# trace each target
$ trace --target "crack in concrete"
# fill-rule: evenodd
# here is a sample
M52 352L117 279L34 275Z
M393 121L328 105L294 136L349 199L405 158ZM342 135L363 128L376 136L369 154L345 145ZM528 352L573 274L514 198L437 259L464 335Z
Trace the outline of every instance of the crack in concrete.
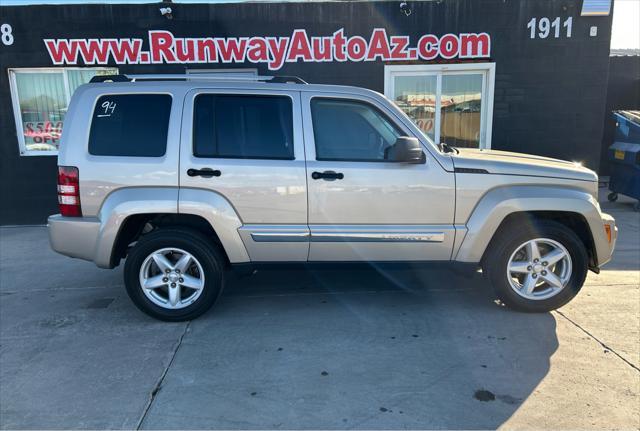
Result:
M158 394L162 387L163 382L169 370L173 363L178 351L180 348L183 340L190 327L191 321L188 321L182 333L175 344L169 361L165 367L161 375L152 389L149 395L149 399L136 425L135 430L140 430Z
M588 336L598 343L605 349L611 352L619 358L628 365L640 373L640 368L628 360L612 348L603 342L588 331L576 322L570 318L560 311L555 310L555 312L564 318Z

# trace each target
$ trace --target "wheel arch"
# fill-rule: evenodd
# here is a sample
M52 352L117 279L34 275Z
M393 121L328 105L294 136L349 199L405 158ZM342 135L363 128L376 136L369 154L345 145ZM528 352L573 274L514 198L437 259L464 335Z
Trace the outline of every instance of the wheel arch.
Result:
M558 187L536 186L514 186L495 189L489 192L479 201L466 224L466 233L454 255L454 260L462 262L480 263L492 241L505 223L522 222L532 222L536 220L553 220L561 223L574 231L584 243L589 253L589 268L597 271L598 259L598 244L605 241L601 215L597 201L588 193L582 190Z
M189 214L157 213L132 214L124 220L118 232L113 246L110 263L112 267L118 266L121 260L125 258L132 243L136 242L139 238L146 234L159 229L174 228L186 228L196 231L220 246L227 264L230 262L229 258L219 237L215 230L207 220L200 216Z
M128 246L142 234L146 226L153 228L169 226L184 226L198 230L218 241L228 261L232 263L240 263L249 262L249 257L237 229L242 225L240 218L229 202L222 196L212 191L189 189L143 187L145 188L125 188L112 193L104 202L99 213L100 227L96 241L94 261L99 267L111 268L117 265L126 254Z
M490 241L481 258L481 263L483 262L488 251L499 234L509 226L514 224L531 226L540 221L553 221L563 225L575 233L584 245L589 258L589 269L597 268L596 252L593 237L587 221L583 215L577 212L565 211L553 211L535 210L529 211L514 212L507 215L502 221L494 233Z

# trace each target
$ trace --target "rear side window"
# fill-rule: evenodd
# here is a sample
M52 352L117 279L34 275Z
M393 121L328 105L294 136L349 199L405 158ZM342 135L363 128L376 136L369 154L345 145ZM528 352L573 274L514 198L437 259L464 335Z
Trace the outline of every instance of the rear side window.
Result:
M172 99L170 95L158 94L132 94L128 95L108 95L100 97L97 102L93 115L89 139L89 153L93 155L109 156L162 157L166 151L169 121Z
M203 94L196 96L194 110L194 144L193 149L195 157L220 158L280 159L294 159L293 137L292 101L288 96L231 95L223 95Z

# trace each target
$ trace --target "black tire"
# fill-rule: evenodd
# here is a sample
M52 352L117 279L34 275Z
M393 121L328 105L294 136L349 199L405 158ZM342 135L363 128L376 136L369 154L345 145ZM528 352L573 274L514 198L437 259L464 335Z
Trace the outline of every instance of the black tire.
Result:
M607 195L607 198L609 202L613 202L617 201L618 197L618 193L612 192Z
M126 260L124 271L125 284L128 295L136 306L142 311L150 316L160 320L176 322L195 319L210 309L221 294L224 284L225 273L224 275L225 261L217 244L204 238L202 234L194 230L183 228L163 228L145 235L140 239L130 252ZM160 249L169 247L178 248L191 254L201 264L205 277L203 290L199 297L191 304L181 309L167 309L153 303L143 292L139 277L141 267L145 259L152 253Z
M534 221L522 223L511 223L502 227L491 242L483 260L483 269L499 300L509 307L520 311L531 312L547 312L559 308L567 303L577 295L584 283L588 270L588 255L584 244L574 232L562 224L552 221ZM515 292L509 282L507 275L507 266L511 256L519 246L527 241L536 238L546 238L556 241L564 246L571 257L572 271L567 285L554 296L546 299L528 299Z

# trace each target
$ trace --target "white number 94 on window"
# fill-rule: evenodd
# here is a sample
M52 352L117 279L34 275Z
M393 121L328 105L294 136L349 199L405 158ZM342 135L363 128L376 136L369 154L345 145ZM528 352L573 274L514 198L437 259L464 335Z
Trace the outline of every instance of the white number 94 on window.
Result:
M106 101L101 104L101 108L103 109L103 113L97 115L97 117L108 117L112 115L115 111L117 105L115 102L111 101Z

